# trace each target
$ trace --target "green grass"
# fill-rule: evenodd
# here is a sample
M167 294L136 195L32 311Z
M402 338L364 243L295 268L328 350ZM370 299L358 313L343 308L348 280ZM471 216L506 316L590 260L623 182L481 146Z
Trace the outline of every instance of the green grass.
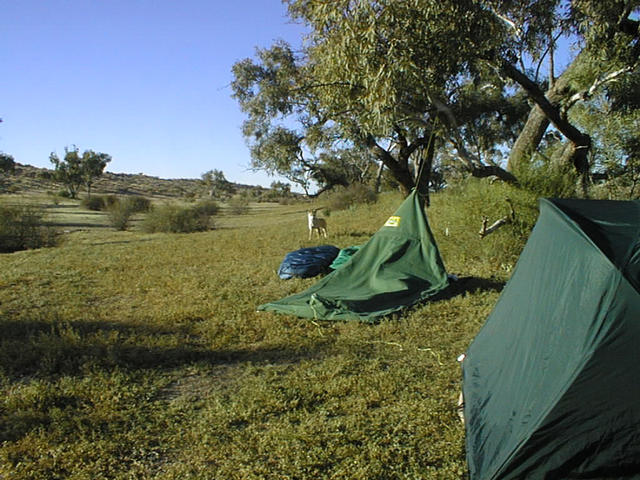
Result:
M60 247L0 255L0 478L23 479L303 479L457 479L465 477L464 432L455 412L461 372L455 358L464 351L490 312L535 219L535 200L505 187L476 182L469 191L452 191L434 197L429 217L448 269L464 279L458 296L418 306L375 325L352 323L318 323L255 310L258 305L304 289L318 279L280 280L275 273L286 252L319 243L307 240L305 205L254 204L247 215L216 217L217 230L191 234L146 234L136 229L124 232L75 220L72 206L60 223L87 224L71 230ZM397 194L382 194L378 203L330 214L328 243L342 247L365 243L402 201ZM493 218L505 215L504 195L514 198L520 220L481 240L477 234L483 213Z

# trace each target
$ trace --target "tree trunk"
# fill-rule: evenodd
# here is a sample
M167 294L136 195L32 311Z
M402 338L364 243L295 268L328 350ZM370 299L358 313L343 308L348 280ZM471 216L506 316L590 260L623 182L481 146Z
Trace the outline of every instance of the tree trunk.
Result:
M395 158L386 150L379 145L372 136L367 136L366 141L367 145L372 152L389 170L399 185L402 193L405 197L409 195L415 184L407 166L408 162L401 163L401 161Z
M478 178L484 178L494 176L501 180L513 185L518 185L518 179L511 172L507 171L500 167L495 165L485 165L481 166L475 166L472 168L470 170L472 176Z
M586 60L586 54L581 52L558 78L554 81L553 85L547 92L543 92L536 84L510 64L504 63L501 67L504 73L523 87L535 103L519 136L511 149L506 170L517 173L518 167L529 163L533 155L537 149L548 127L552 123L577 147L590 146L590 140L566 121L560 113L560 102L575 93L569 83L571 75ZM571 160L574 165L582 163L579 159L575 162Z
M536 104L531 110L524 126L510 151L507 166L507 170L513 173L518 171L519 167L524 164L528 164L533 154L539 145L550 123L543 111Z
M590 152L591 141L590 137L586 134L585 145L577 145L570 141L565 147L562 153L560 162L564 165L571 163L580 176L580 186L582 195L585 199L588 195L589 171L588 153Z
M378 168L375 180L375 185L374 189L376 193L380 192L382 176L384 168L384 162L381 161Z

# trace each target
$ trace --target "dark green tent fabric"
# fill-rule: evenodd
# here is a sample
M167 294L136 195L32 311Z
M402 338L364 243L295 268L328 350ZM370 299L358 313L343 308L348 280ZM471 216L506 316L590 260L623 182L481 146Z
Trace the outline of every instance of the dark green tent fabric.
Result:
M640 266L640 202L569 200L541 200L539 219L500 298L485 324L470 346L463 361L463 390L465 405L467 459L472 480L509 479L565 479L572 478L623 479L640 478L640 298L638 291Z
M274 311L308 318L331 320L358 320L372 322L377 318L397 311L433 296L448 286L448 278L418 195L414 189L384 226L343 265L305 291L258 307L259 310Z

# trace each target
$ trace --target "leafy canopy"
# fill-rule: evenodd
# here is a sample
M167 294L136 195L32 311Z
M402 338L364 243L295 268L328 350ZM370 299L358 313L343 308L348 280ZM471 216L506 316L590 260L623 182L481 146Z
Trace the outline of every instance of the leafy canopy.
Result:
M79 190L81 186L86 186L89 197L91 194L91 187L95 180L101 176L106 166L111 160L111 156L105 153L98 153L91 150L87 150L80 155L79 150L75 145L70 149L66 146L64 158L60 159L56 153L52 152L49 158L55 169L54 178L64 184L71 198L76 198Z

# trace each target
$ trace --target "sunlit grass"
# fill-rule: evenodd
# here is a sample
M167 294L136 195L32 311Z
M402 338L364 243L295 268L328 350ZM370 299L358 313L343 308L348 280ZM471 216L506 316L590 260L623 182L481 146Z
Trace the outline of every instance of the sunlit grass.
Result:
M357 323L315 323L283 315L255 311L258 304L300 291L317 279L281 281L275 273L286 252L319 243L307 238L305 205L252 205L248 215L216 217L216 230L191 234L157 234L84 227L68 234L60 247L0 255L0 442L0 478L23 479L84 478L225 479L290 478L373 479L460 479L466 472L462 429L455 410L461 379L456 357L464 351L495 303L535 215L533 199L517 197L523 224L508 226L481 241L477 234L481 215L503 215L502 196L518 194L505 186L490 190L479 182L470 192L435 195L429 216L447 267L466 282L449 298L425 304L371 326ZM377 204L333 213L328 217L329 243L341 247L365 243L402 201L397 194L383 194Z

